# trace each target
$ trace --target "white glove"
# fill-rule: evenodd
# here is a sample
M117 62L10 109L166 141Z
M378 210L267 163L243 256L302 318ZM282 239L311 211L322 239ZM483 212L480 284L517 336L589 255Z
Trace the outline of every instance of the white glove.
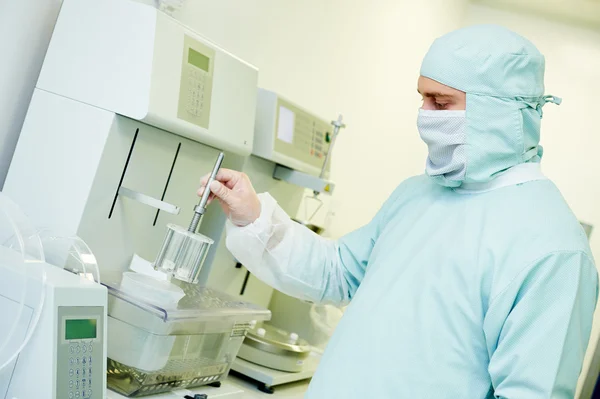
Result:
M209 196L208 205L216 196L224 212L232 223L237 226L245 226L255 221L260 216L261 205L258 197L247 175L240 172L228 169L220 169L215 180L210 184L211 195ZM205 175L201 180L201 185L197 195L202 196L210 175Z

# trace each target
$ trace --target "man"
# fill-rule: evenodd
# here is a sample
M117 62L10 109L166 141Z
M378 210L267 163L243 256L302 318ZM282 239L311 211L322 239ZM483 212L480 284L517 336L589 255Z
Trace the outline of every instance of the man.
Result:
M424 100L418 116L418 130L429 151L425 175L404 180L369 224L337 241L329 241L292 222L267 193L257 197L246 175L224 169L210 188L229 217L227 245L236 258L261 279L288 294L316 302L351 303L332 338L306 396L314 398L573 398L588 341L597 297L598 276L584 232L554 184L541 174L540 122L544 103L561 101L544 93L544 58L531 42L501 27L485 25L460 29L434 41L423 62L417 87Z

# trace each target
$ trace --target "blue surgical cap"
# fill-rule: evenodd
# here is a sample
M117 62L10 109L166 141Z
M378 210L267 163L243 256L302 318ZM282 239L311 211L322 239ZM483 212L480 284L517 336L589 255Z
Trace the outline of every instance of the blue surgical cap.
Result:
M545 58L530 41L503 27L495 25L475 25L456 30L434 41L424 59L421 68L421 75L467 93L466 114L467 118L466 147L467 164L464 182L486 182L515 165L527 162L540 162L543 152L540 142L540 126L543 105L550 101L560 104L560 99L550 96L544 96L544 78ZM448 185L456 186L462 182Z

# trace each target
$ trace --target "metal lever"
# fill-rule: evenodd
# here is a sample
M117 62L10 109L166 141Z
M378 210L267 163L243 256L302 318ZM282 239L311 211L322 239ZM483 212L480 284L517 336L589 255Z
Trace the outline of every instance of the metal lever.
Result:
M180 208L176 206L160 200L154 198L145 194L129 189L125 187L121 186L118 191L118 194L121 196L126 197L141 203L163 211L167 212L171 214L178 215L180 211Z
M221 152L218 157L212 171L210 175L204 192L197 206L195 207L194 212L195 212L189 227L188 231L195 233L200 221L206 210L206 205L208 201L210 194L210 184L214 181L224 159L224 153Z

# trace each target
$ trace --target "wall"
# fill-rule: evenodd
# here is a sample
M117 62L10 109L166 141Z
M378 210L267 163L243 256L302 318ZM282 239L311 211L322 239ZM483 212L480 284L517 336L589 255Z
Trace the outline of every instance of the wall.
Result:
M542 128L542 142L545 152L542 166L543 172L556 183L576 215L583 221L593 224L596 228L591 237L591 246L596 258L600 260L600 208L596 202L600 191L600 180L597 173L598 169L595 160L598 156L597 149L600 145L600 130L597 118L597 95L600 91L600 31L590 30L527 16L480 6L470 5L467 10L465 21L466 25L478 23L498 23L523 35L535 43L546 58L546 86L547 92L563 98L563 104L558 107L549 104L545 107ZM593 350L600 335L600 321L597 312L587 357L582 375L587 374Z
M309 0L299 2L275 0L220 1L202 0L188 0L177 17L220 45L259 68L259 85L273 90L328 119L333 119L342 112L348 125L339 136L334 153L331 175L337 184L333 198L336 214L329 233L336 236L346 233L369 221L383 202L400 181L411 175L423 172L427 148L420 142L415 125L420 99L416 90L420 61L434 38L458 26L463 10L464 0L416 2L404 0L377 1Z
M62 0L0 0L0 189L2 188L33 91L47 48L60 7Z

